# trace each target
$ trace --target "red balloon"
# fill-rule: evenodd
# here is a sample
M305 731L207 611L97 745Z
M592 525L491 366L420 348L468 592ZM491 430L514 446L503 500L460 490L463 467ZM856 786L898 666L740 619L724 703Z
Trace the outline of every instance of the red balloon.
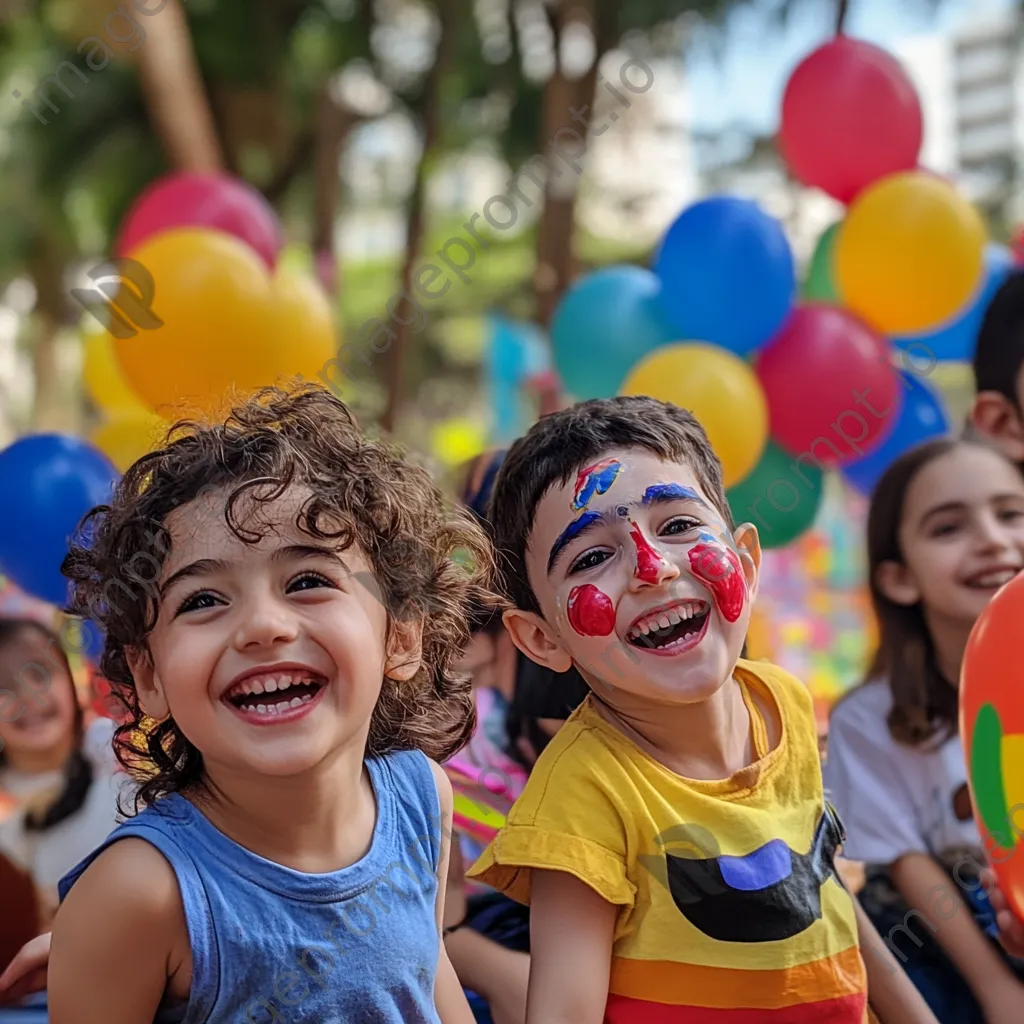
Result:
M150 237L172 228L199 227L213 229L231 235L248 244L270 268L274 269L282 244L281 227L275 211L258 191L238 179L223 174L175 173L159 179L144 190L133 205L123 223L115 249L116 255L125 256Z
M819 188L847 204L864 188L888 174L915 169L922 142L924 121L916 90L899 62L885 51L869 43L840 36L809 54L792 73L784 92L779 146L796 177L804 183Z
M797 308L781 331L761 352L755 367L768 401L771 437L792 455L808 454L831 468L858 459L878 447L895 427L902 398L898 374L890 363L891 350L888 341L846 310L823 304L810 304Z

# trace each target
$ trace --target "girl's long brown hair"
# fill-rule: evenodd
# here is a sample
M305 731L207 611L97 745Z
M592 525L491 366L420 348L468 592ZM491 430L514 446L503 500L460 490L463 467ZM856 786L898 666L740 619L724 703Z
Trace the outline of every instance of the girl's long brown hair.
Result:
M909 606L897 604L882 594L877 581L880 566L885 562L904 562L904 556L898 541L907 492L919 473L932 462L966 444L989 449L984 442L966 439L943 438L925 443L906 452L889 467L878 483L871 499L867 528L868 567L871 599L878 626L879 643L867 676L867 680L887 678L892 694L892 705L887 724L895 741L913 746L942 742L957 733L958 693L955 680L946 680L938 670L934 645L920 603Z

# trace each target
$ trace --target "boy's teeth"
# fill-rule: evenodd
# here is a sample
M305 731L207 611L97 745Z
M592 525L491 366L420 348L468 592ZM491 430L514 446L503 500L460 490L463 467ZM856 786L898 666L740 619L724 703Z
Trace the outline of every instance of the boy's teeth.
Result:
M267 680L264 688L266 692L276 692L278 688L278 682L275 678L271 678ZM282 680L282 684L284 684L284 680Z

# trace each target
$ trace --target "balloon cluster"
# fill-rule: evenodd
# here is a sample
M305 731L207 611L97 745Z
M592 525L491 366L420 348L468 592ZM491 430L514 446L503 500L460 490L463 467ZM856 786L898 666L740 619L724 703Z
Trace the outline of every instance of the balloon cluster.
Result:
M84 376L87 389L102 418L88 440L56 435L25 436L0 453L0 479L5 497L0 509L0 569L23 591L63 606L68 594L60 569L70 538L89 509L108 500L119 473L152 447L166 429L166 419L175 414L216 413L232 392L246 392L300 374L312 377L334 355L335 339L332 310L319 284L279 267L283 233L275 213L260 194L235 178L211 174L173 174L154 183L138 198L122 225L113 255L120 287L98 291L115 334L84 321ZM92 274L99 283L105 271Z
M148 411L168 417L180 413L218 413L229 394L246 392L298 375L313 378L334 353L336 345L332 311L325 293L314 279L281 267L282 232L276 214L261 194L244 183L226 175L185 173L166 176L145 189L127 214L115 246L115 256L136 262L152 280L151 312L159 326L107 339L124 382ZM132 283L127 273L114 307Z
M982 219L951 183L917 166L922 137L921 108L914 88L897 61L873 45L839 36L810 54L793 72L784 94L779 146L795 178L847 204L846 216L820 238L799 295L793 256L782 225L749 200L715 195L683 210L662 239L651 270L633 266L608 267L583 277L562 299L551 325L555 364L568 391L577 398L643 393L690 409L702 423L719 458L734 518L757 523L766 547L788 544L812 524L821 500L824 472L838 469L850 484L867 494L898 454L925 439L949 432L949 421L938 395L925 379L938 361L970 358L986 305L1014 262L1009 250L988 244Z

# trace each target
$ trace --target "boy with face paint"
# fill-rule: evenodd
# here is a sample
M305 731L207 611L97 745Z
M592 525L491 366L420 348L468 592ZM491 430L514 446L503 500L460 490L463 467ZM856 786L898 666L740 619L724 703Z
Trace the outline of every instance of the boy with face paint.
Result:
M935 1020L839 882L832 860L843 835L834 811L824 800L812 703L804 686L780 669L740 658L762 560L755 527L732 524L718 461L696 419L679 408L640 396L587 402L543 419L509 451L495 484L489 516L508 595L515 607L503 617L516 646L533 661L557 673L576 665L592 692L542 753L506 824L470 874L531 906L531 964L527 1024L784 1024L826 1019L834 1024L865 1024L876 1012L885 1024Z

